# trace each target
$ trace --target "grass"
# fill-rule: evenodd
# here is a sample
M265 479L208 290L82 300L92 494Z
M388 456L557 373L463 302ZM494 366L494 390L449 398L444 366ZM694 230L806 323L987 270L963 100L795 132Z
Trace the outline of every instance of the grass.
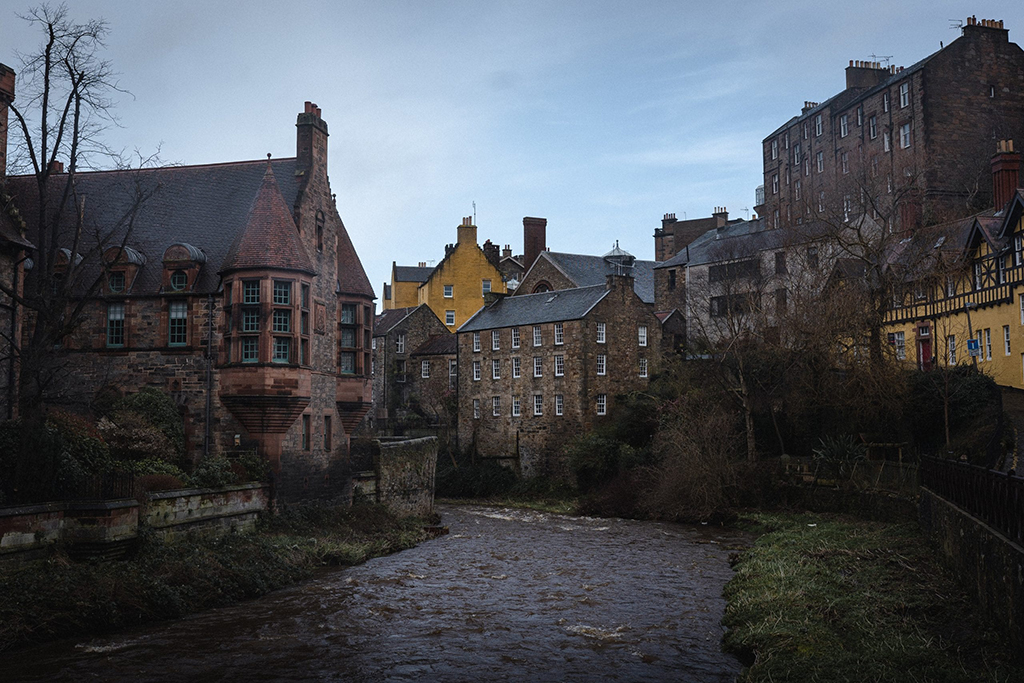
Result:
M295 510L264 519L256 533L230 535L222 538L165 544L145 537L131 560L92 564L71 562L59 551L46 561L19 568L0 568L0 651L19 645L72 636L108 632L130 625L171 618L256 597L307 578L315 568L330 565L351 565L413 546L427 537L422 528L428 519L398 519L380 506L358 506L351 508L310 508Z
M785 515L759 513L744 516L744 524L766 532L753 547L740 556L734 577L726 587L725 647L751 663L739 680L747 682L872 681L1024 681L1024 669L1014 666L1006 643L983 623L976 609L914 525L868 522L842 516L811 514Z

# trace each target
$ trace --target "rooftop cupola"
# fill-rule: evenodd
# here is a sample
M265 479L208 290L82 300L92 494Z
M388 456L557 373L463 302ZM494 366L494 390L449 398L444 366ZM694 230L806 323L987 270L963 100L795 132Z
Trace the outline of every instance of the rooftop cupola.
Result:
M613 249L604 255L603 259L614 266L615 270L615 274L622 275L631 274L636 260L635 256L620 248L617 240Z

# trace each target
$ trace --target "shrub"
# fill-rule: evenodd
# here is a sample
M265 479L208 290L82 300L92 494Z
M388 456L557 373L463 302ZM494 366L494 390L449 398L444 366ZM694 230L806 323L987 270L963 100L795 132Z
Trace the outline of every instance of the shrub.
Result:
M203 460L192 474L192 485L203 488L216 488L237 483L237 478L228 459L221 456L213 456Z
M591 432L576 437L565 447L564 456L575 479L576 485L581 493L588 493L609 482L618 475L642 464L644 452L614 438L606 436L598 432Z
M118 466L121 471L129 472L138 476L163 475L167 475L175 477L184 482L188 480L188 476L177 466L164 460L157 458L146 458L141 460L120 462Z
M180 457L184 455L184 425L180 410L169 395L161 391L147 387L136 393L126 396L115 403L111 413L124 412L130 412L144 417L148 423L161 432L166 438L173 450L174 457Z
M114 458L120 461L138 461L148 459L158 459L170 463L178 460L178 453L174 445L164 432L152 423L146 415L128 410L114 411L109 417L101 418L97 426L107 443Z
M825 436L812 454L820 474L845 479L850 478L857 462L864 460L866 456L866 450L863 444L851 435L843 434L844 435Z
M238 458L237 462L241 467L243 471L240 477L246 481L261 482L265 482L270 481L271 469L268 461L257 453L251 452L242 455Z

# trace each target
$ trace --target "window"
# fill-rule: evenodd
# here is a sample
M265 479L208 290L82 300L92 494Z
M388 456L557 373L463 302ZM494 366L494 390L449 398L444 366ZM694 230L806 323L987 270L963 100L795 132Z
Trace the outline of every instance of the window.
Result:
M455 310L446 310L445 315L445 324L448 326L455 326Z
M996 261L997 265L998 279L1000 284L1006 284L1006 275L1005 260L1006 260L1004 256L998 256Z
M453 298L453 285L449 284L443 285L443 292L444 298Z
M339 352L339 372L343 374L355 374L355 353L348 351ZM405 382L405 361L401 361L403 370L402 373L402 378L400 381Z
M559 394L555 394L555 415L559 416L563 415L564 411L564 402L563 395Z
M883 149L885 152L889 152L891 148L891 143L890 132L887 130L883 132Z
M309 311L300 311L300 330L301 334L305 335L309 334ZM373 348L376 349L376 337L373 340Z
M304 310L309 308L310 289L310 285L306 284L301 284L301 306Z
M495 395L492 399L492 416L496 417L500 417L501 413L500 402L500 397Z
M778 155L778 140L772 140L770 146L770 155L772 160L777 159Z
M1024 325L1024 294L1022 294L1020 300L1020 319L1021 325Z
M185 289L188 281L187 274L182 271L176 271L171 275L170 282L171 289L175 291L181 291Z
M639 358L639 377L648 377L648 362L646 358Z
M473 380L478 382L481 378L481 365L480 361L473 361L472 365L473 375Z
M795 201L801 201L801 195L802 185L800 180L796 180L794 189L795 193Z
M843 114L840 118L840 137L845 137L849 134L848 121L848 114Z
M787 131L784 135L783 140L783 145L785 149L789 149L790 144L789 141L789 134Z
M953 297L956 292L956 280L951 276L947 276L946 281L946 293L947 297Z
M564 376L564 355L554 355L554 376L559 377Z
M519 328L515 327L511 329L511 346L514 350L520 348L520 332Z
M772 194L778 194L779 190L779 178L778 174L773 174L772 179Z
M992 341L991 328L986 328L984 331L985 340L984 341L985 357L987 361L992 361Z
M898 360L906 360L905 341L905 332L888 333L888 342L893 345L895 350L896 356Z
M332 420L331 416L325 415L324 418L324 450L328 452L332 450Z
M518 357L512 357L512 378L520 378L521 374L521 359Z
M563 323L554 323L554 345L562 345L564 342L564 336Z
M288 363L290 360L290 345L291 339L288 337L274 337L272 360L275 363Z
M491 343L492 350L500 350L500 332L497 330L493 330L491 334L491 338L492 344Z
M301 442L302 450L310 450L310 415L304 414L301 421Z
M273 312L273 331L276 333L286 333L291 332L291 311L275 309ZM354 346L354 340L353 343L347 345Z
M900 108L906 108L909 104L909 82L905 82L900 85L899 90Z
M817 114L814 121L815 129L815 136L821 136L823 131L822 124L822 114Z
M949 335L947 338L947 348L948 364L955 365L957 361L956 354L956 340L955 335Z
M824 159L823 152L819 151L816 155L816 169L818 173L822 173L824 170Z
M173 346L182 346L186 344L187 340L187 302L183 301L171 301L169 307L168 345Z
M793 165L798 168L801 160L801 146L799 143L795 143L793 149Z
M110 292L115 293L123 292L125 288L125 274L122 272L111 272L108 277L108 287Z
M862 127L863 123L863 107L859 105L856 111L857 115L857 125Z
M318 252L323 252L324 248L324 234L325 216L322 211L317 211L315 219L315 228L316 246Z
M421 360L421 378L426 379L430 377L430 360Z
M841 169L843 174L849 174L848 156L848 152L842 152L840 157L841 161Z
M243 309L242 316L242 332L260 332L260 320L259 309Z
M292 282L273 281L273 301L274 305L291 305L291 300Z
M596 409L597 415L605 415L607 410L607 398L606 394L598 394L596 398Z
M473 352L481 352L481 336L480 332L474 332L472 337L473 345Z
M676 270L671 268L668 272L668 291L674 291L676 286Z
M534 416L539 416L543 415L543 399L542 395L534 395L533 399L533 412Z
M538 324L533 327L533 346L538 347L542 345L542 335L541 328Z
M121 302L107 304L107 324L106 328L107 334L106 346L110 347L122 347L125 343L125 304Z
M786 257L786 252L776 252L774 256L775 260L775 273L778 275L783 275L787 274Z
M1024 261L1024 237L1017 235L1014 238L1014 266L1020 266Z
M407 361L403 360L396 360L396 382L402 383L406 383L407 371Z
M259 288L259 281L243 281L243 304L256 304L260 303Z
M1004 355L1008 356L1011 355L1011 346L1010 325L1003 325L1004 349Z
M520 398L517 396L513 396L512 399L511 413L513 417L519 417L521 414L521 409Z
M356 341L356 333L354 329L350 328L340 328L340 347L353 348L356 346L355 339ZM287 331L286 329L281 331Z
M480 405L480 399L473 399L473 419L480 419L481 414Z
M872 115L869 119L869 138L873 140L877 138L877 119L875 115Z
M982 267L980 263L974 263L974 288L977 290L981 289L982 285Z
M449 388L451 389L456 387L457 381L457 361L450 358L448 368Z
M534 368L533 377L542 377L542 357L533 357L533 370Z
M241 361L244 363L253 363L258 361L258 337L243 337L241 340Z
M485 278L482 282L482 294L485 295L491 291L491 280Z
M638 345L645 348L648 344L648 327L645 325L639 325L638 328Z
M908 149L911 145L911 127L909 122L901 126L900 131L900 145L902 149Z
M820 190L818 200L818 211L822 213L825 209L825 192Z
M500 360L496 359L492 359L492 379L500 379Z
M596 359L596 371L597 375L601 376L606 375L606 354L597 354Z
M343 324L347 324L352 325L356 324L356 304L344 303L341 306L341 315L340 322Z
M889 92L884 92L883 95L883 112L889 112Z
M603 322L596 322L596 342L600 344L604 344L606 337L606 324Z

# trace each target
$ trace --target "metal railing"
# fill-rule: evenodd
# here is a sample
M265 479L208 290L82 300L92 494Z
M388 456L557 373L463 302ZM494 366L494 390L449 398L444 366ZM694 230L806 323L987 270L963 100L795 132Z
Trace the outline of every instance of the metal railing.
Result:
M941 497L970 513L1018 544L1024 542L1024 479L1015 475L955 461L930 458L923 458L920 465L921 485Z

